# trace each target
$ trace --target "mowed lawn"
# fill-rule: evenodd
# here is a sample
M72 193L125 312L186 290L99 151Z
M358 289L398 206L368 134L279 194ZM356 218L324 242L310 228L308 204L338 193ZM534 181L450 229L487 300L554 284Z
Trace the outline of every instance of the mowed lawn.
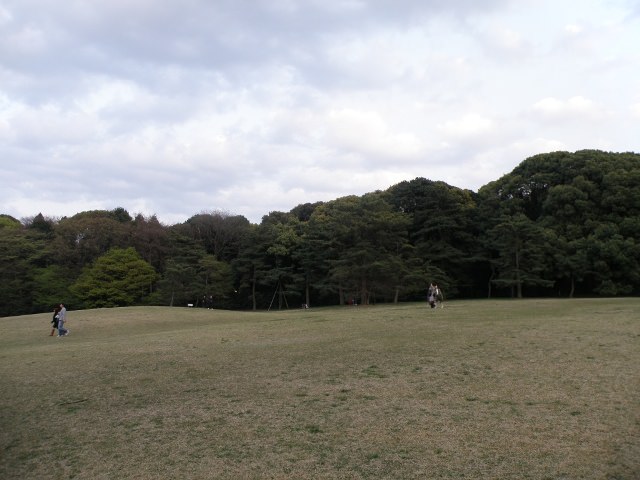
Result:
M67 324L72 334L65 338L48 337L50 313L0 319L0 478L5 479L438 479L640 479L640 299L454 301L434 311L423 303L260 312L234 312L198 309L150 307L70 311Z

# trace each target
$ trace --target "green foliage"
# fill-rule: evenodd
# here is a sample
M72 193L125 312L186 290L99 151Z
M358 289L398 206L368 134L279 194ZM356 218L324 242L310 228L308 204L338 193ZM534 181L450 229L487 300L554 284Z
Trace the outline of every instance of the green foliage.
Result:
M493 261L497 268L499 275L492 280L495 285L505 288L513 289L512 297L523 298L523 287L540 285L548 287L553 286L553 281L549 279L549 258L546 254L550 251L549 241L552 241L552 236L542 228L523 214L508 217L504 217L502 221L493 227L488 233L489 244L496 253L496 257Z
M158 289L155 296L158 303L164 305L177 305L184 306L190 303L195 304L204 293L202 280L199 276L199 261L206 255L206 251L192 239L181 233L180 227L169 229L169 250L162 277L158 285Z
M376 192L361 197L349 196L319 206L311 216L310 223L309 236L324 247L325 255L324 261L328 267L328 276L340 295L340 302L344 304L345 298L355 297L363 304L369 304L372 298L386 294L393 299L395 287L403 283L403 278L408 274L401 257L408 245L407 232L409 218L404 214L395 212L382 193Z
M76 305L78 302L76 297L71 293L70 289L72 281L61 266L56 264L52 264L45 267L34 269L33 274L33 288L32 290L34 306L36 306L38 311L45 311L62 302L66 305Z
M139 302L150 293L151 286L158 276L153 268L138 255L134 248L130 247L126 249L113 248L95 261L93 265L86 269L71 289L87 308L124 306L133 305Z
M249 295L252 308L256 309L259 304L268 307L274 299L274 291L278 294L276 308L282 308L288 305L290 300L296 303L300 303L304 286L304 276L300 262L300 253L304 224L293 214L281 212L271 212L263 218L261 224L252 229L234 266L240 277L242 295Z
M35 285L34 280L35 272L46 263L46 237L39 233L22 228L11 228L0 228L0 286L0 315L4 316L25 313L32 313L38 311L40 303L34 297L34 291Z
M180 233L188 236L198 243L210 254L223 261L229 261L237 257L242 238L246 234L249 227L249 223L247 219L242 216L235 216L216 211L211 213L201 213L190 218L179 229Z
M199 213L180 225L163 226L155 216L132 218L125 209L84 211L68 218L52 219L39 214L21 221L0 214L0 315L49 311L52 302L80 305L127 305L137 303L168 305L198 304L204 296L213 296L216 307L265 309L277 299L276 308L305 303L313 306L340 303L354 297L362 303L423 299L428 282L436 281L449 297L509 296L640 295L640 155L633 153L610 153L586 149L577 152L556 152L529 157L509 173L481 188L477 193L423 178L402 182L386 190L324 202L300 204L288 212L269 212L258 225L251 225L246 218L216 211ZM112 281L124 274L108 262L115 250L137 254L133 271L141 271L141 278L131 277L134 293ZM154 271L153 278L146 278L142 264Z
M156 271L161 272L164 270L165 263L170 251L170 236L167 228L160 224L155 214L147 219L142 215L137 215L132 225L131 236L130 242L143 259L152 265Z
M112 248L126 248L130 246L131 232L131 224L121 222L120 216L107 211L90 211L80 213L72 217L61 219L55 228L55 234L52 244L52 249L56 252L57 262L70 271L72 275L78 276L85 266L89 265Z
M129 223L133 220L132 219L130 215L127 211L127 210L121 207L119 207L109 212L110 216L110 217L119 222L125 224Z
M542 255L543 269L523 280L531 286L546 286L538 281L543 274L545 280L556 282L557 288L566 290L571 297L574 292L608 294L640 294L640 283L638 279L640 224L640 155L630 153L618 154L586 150L573 153L559 152L534 156L524 161L513 172L479 190L480 213L483 220L483 237L487 250L495 243L490 234L506 217L526 216L536 227L527 238L540 252L533 257ZM513 270L505 265L494 265L497 284L510 285L501 281L506 277L513 278ZM497 255L504 260L510 252L503 250Z
M407 232L414 248L413 255L421 264L422 284L423 292L426 284L435 281L453 295L473 285L473 269L478 260L478 245L476 240L478 229L475 221L477 206L472 192L447 185L443 182L436 182L422 178L417 178L409 182L402 182L388 189L388 199L396 210L406 214L412 221Z
M54 221L51 219L47 219L40 213L35 216L27 226L29 228L40 232L46 235L52 234L54 227Z
M205 296L209 296L213 297L213 306L217 308L232 306L232 297L234 297L233 280L231 266L226 262L220 261L213 255L208 254L199 259L199 273L204 279L203 291Z
M258 280L261 271L263 271L265 259L263 253L262 231L256 225L252 225L242 240L240 251L238 257L234 260L232 265L238 286L239 296L242 300L254 310L256 310L258 302L257 296Z
M4 214L0 214L0 229L19 229L23 226L20 221L8 215Z

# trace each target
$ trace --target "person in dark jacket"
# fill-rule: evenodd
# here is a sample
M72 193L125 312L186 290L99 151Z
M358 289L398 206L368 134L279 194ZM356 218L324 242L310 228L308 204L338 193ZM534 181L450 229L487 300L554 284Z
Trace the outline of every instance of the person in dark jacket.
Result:
M55 332L58 328L58 324L60 308L59 306L55 306L53 314L53 317L51 321L52 325L52 329L50 335L51 336L53 336Z
M436 295L437 287L436 285L433 281L428 288L427 297L428 303L432 309L436 307Z

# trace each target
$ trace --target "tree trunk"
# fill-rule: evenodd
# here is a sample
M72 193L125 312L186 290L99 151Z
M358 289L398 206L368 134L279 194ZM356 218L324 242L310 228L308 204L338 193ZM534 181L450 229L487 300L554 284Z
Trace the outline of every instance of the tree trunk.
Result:
M489 298L490 300L492 293L492 282L495 275L495 268L492 263L491 265L490 263L491 273L488 282L488 294L487 298Z
M252 308L254 311L257 310L256 297L256 273L255 266L253 270L252 283L252 291L251 295L252 299Z
M367 289L367 284L366 279L363 278L361 284L361 295L360 304L365 305L369 305L369 293Z
M516 286L517 298L520 299L522 298L522 283L520 275L519 260L519 251L516 247L515 256L516 278Z
M575 280L573 275L571 275L570 278L570 287L569 298L573 298L575 291Z

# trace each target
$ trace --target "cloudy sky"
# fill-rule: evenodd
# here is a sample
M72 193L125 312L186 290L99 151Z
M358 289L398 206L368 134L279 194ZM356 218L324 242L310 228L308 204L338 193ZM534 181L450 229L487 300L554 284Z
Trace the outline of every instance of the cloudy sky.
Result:
M272 210L288 211L299 204L384 189L401 181L423 177L474 190L507 173L532 154L561 150L597 149L640 152L640 0L67 0L2 0L0 8L0 212L22 219L40 213L55 218L87 210L123 207L131 213L156 214L164 224L180 223L196 213L216 210L243 215L255 224Z

